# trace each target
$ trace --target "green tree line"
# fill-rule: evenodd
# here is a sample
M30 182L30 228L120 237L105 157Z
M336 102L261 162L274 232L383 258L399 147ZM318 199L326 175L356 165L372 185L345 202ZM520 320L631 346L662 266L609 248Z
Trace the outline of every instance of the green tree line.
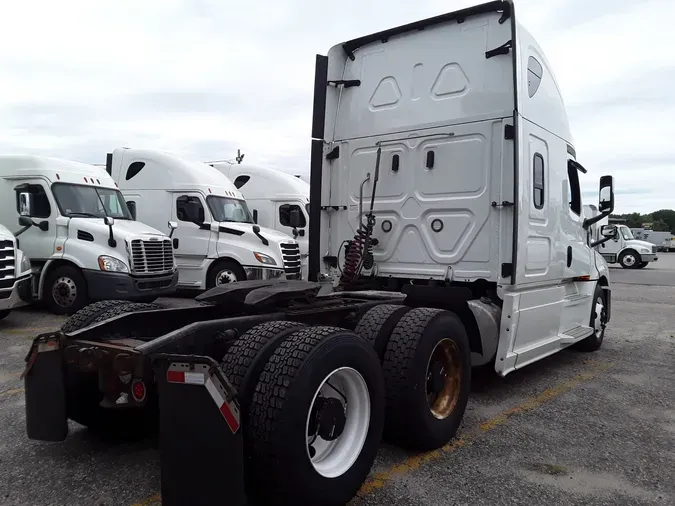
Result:
M668 231L672 234L675 234L675 210L667 209L663 209L649 214L633 213L611 215L612 217L624 219L626 220L626 225L630 228L640 228L646 225L654 231Z

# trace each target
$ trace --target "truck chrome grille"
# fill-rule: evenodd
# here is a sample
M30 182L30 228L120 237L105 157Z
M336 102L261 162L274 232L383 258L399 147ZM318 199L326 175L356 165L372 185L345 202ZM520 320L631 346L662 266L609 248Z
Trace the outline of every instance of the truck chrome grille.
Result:
M281 246L282 255L286 274L299 274L301 271L301 258L298 244L294 244L282 243Z
M131 241L131 269L134 274L156 274L169 272L173 269L174 263L172 243L169 239L161 240L147 240L135 239Z
M657 246L653 245L652 248L652 253L656 253L657 251Z
M13 286L16 274L15 273L15 262L16 254L13 242L9 240L0 240L0 289L10 288Z

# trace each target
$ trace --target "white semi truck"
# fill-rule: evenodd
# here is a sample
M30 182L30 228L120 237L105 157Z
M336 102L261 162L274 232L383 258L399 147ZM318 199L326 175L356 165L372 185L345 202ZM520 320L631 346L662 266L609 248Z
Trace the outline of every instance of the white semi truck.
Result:
M33 274L31 296L34 301L42 301L55 314L71 314L93 300L120 299L151 301L160 295L175 292L178 278L169 237L155 229L132 220L121 193L111 178L99 168L78 162L32 155L1 155L0 160L0 221L5 224L14 223L22 216L22 228L19 232L22 251L31 259Z
M31 302L31 263L29 258L19 247L18 241L6 226L0 225L0 319L6 318L10 313L12 309L23 306Z
M612 235L611 240L603 242L596 247L608 264L618 264L627 269L640 269L645 267L650 263L658 260L658 248L655 244L642 240L635 239L632 230L625 224L625 220L605 217L592 226L593 241ZM589 216L597 216L598 212L593 206L585 206L586 211Z
M610 269L589 239L588 228L614 210L613 178L601 176L598 217L583 216L580 180L587 172L577 160L563 101L550 66L537 42L517 21L512 1L495 1L343 42L316 58L310 182L309 281L247 281L213 288L198 297L203 306L169 310L132 311L109 321L103 314L93 327L74 321L66 331L36 336L25 373L27 436L52 441L66 438L68 417L92 427L147 427L160 422L161 499L164 506L217 504L226 492L230 506L247 504L337 506L347 503L366 479L382 438L415 451L439 448L455 436L470 396L471 366L489 364L502 376L570 346L589 352L600 348L611 313ZM66 351L72 359L93 356L84 369L69 365L62 358ZM98 387L97 376L121 379ZM63 374L72 381L56 381Z
M206 162L221 172L232 181L236 188L242 192L251 210L255 223L268 228L274 229L285 234L293 236L299 243L303 269L303 276L306 280L308 266L309 244L307 231L309 223L309 198L310 184L290 174L272 168L222 161Z
M298 242L284 233L255 224L247 202L239 191L226 176L207 164L189 161L159 150L118 148L107 156L107 171L118 184L135 219L152 226L160 226L168 220L176 221L179 225L172 238L174 253L180 274L178 284L180 288L203 290L227 283L245 280L261 280L278 278L295 279L301 277L301 260Z

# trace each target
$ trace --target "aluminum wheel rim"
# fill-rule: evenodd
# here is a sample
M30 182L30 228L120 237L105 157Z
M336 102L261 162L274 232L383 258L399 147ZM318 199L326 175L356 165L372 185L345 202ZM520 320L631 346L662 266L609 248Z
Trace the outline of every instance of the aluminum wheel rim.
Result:
M455 342L450 339L446 338L438 342L431 354L426 373L427 387L426 391L429 408L433 416L438 419L445 419L453 412L459 399L462 365L459 350ZM430 391L429 384L432 379L433 367L440 365L443 384L441 392L436 392Z
M308 411L305 430L306 438L306 453L315 471L322 476L328 478L339 477L349 470L357 459L365 443L369 429L371 405L368 387L362 375L354 369L349 367L343 367L333 371L324 378L314 395ZM341 434L333 441L326 441L319 436L310 433L310 424L312 420L313 409L317 400L321 396L327 398L337 398L343 405L346 418L344 429ZM310 446L316 451L312 457Z
M71 307L77 298L77 287L75 283L70 277L62 276L55 281L52 287L52 295L55 302L62 307Z
M594 328L597 336L602 332L602 328L603 320L605 316L605 310L603 301L601 297L598 297L596 301L595 311Z
M623 258L624 265L629 266L627 267L632 267L636 262L635 256L631 254L626 254Z
M220 271L216 277L216 285L220 285L235 282L237 281L237 277L234 272L228 269Z

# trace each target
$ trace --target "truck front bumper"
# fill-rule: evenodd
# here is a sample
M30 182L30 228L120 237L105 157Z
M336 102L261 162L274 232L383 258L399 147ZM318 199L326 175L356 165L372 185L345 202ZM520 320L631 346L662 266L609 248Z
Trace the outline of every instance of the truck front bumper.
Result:
M131 300L174 293L178 282L178 271L169 274L158 276L134 277L129 274L89 270L84 270L84 275L87 283L88 293L91 299L97 300L116 299Z
M643 262L654 262L658 260L658 258L657 254L653 253L646 253L644 254L640 254L640 257Z
M5 310L20 307L28 304L31 300L31 274L27 274L15 280L11 288L0 290L0 309Z

